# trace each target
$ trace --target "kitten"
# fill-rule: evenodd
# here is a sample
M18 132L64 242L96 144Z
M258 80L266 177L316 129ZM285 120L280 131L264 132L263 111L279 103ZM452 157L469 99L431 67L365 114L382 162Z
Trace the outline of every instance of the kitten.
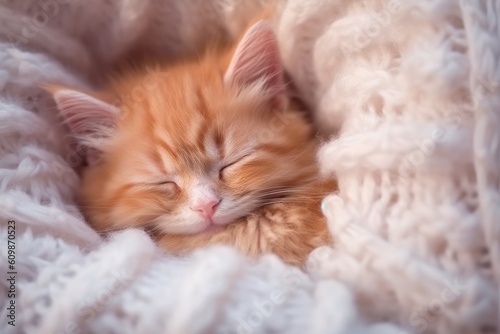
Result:
M50 87L61 114L77 140L88 149L88 167L83 171L80 198L84 213L93 227L101 231L132 227L146 227L162 247L176 253L182 253L209 244L230 244L251 255L273 252L289 263L302 265L312 248L331 242L325 220L320 210L320 200L337 186L333 180L320 181L315 156L318 143L313 130L303 112L293 107L286 94L286 86L275 35L269 21L259 21L250 27L235 47L208 51L198 59L131 71L114 80L108 89L98 93L84 92L62 87Z

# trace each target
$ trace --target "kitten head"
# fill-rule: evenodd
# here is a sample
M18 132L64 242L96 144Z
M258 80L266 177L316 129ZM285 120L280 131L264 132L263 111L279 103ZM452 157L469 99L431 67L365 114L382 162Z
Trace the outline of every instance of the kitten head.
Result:
M200 59L175 64L167 67L137 71L115 82L109 90L98 96L63 88L53 90L55 100L67 124L81 144L88 147L88 165L82 177L81 203L88 218L97 229L108 229L134 226L150 226L164 233L177 234L192 234L228 224L240 217L248 215L257 208L301 189L316 177L315 150L316 144L309 125L300 112L290 110L285 93L285 85L276 40L269 23L261 21L251 27L234 50L210 52Z

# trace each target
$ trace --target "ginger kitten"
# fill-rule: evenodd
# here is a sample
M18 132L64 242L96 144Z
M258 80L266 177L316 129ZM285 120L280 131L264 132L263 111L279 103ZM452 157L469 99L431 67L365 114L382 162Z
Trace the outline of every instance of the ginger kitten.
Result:
M82 176L80 200L84 213L92 226L98 230L105 231L131 227L143 227L150 231L160 245L170 251L181 253L209 244L233 245L249 255L273 252L289 263L302 264L312 249L331 242L325 219L320 210L321 199L336 187L334 180L319 180L315 156L318 143L313 130L302 112L294 108L288 99L276 39L269 22L260 21L251 26L235 48L211 50L198 59L131 71L117 79L104 91L97 93L84 92L62 87L50 88L61 114L77 140L88 148L88 164Z

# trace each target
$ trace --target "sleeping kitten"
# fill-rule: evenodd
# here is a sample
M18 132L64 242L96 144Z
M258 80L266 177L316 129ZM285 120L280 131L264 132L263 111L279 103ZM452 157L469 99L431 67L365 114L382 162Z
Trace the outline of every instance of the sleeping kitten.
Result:
M320 181L315 158L317 139L303 112L292 107L288 98L276 40L269 21L259 21L248 30L235 48L211 50L199 59L132 71L116 80L103 92L91 93L60 87L50 89L65 121L81 144L88 148L88 166L83 174L80 198L83 211L93 227L101 231L132 227L146 227L164 249L179 253L210 244L224 244L233 245L250 255L273 252L289 263L302 264L311 250L331 241L325 220L320 211L321 198L335 189L335 181Z

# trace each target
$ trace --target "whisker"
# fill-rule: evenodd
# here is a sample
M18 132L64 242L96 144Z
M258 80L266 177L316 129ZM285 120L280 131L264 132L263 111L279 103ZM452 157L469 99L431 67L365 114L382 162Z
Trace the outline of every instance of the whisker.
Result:
M326 196L316 196L310 197L312 196L308 196L306 197L287 197L277 198L263 199L262 203L268 204L273 203L286 203L284 202L291 203L301 203L308 202L316 200L320 200Z
M258 195L261 197L265 197L277 195L277 196L286 195L302 194L304 192L296 191L280 191L282 192L275 191L277 192L273 192L261 193Z
M270 200L275 199L286 199L290 200L299 199L303 200L304 199L314 199L321 198L325 197L325 194L316 194L318 195L313 195L295 196L280 196L267 198Z
M290 199L299 198L306 199L321 198L326 196L326 193L322 192L314 193L307 193L299 192L294 194L292 193L283 193L267 194L260 196L261 201L262 200L283 199L285 198Z

